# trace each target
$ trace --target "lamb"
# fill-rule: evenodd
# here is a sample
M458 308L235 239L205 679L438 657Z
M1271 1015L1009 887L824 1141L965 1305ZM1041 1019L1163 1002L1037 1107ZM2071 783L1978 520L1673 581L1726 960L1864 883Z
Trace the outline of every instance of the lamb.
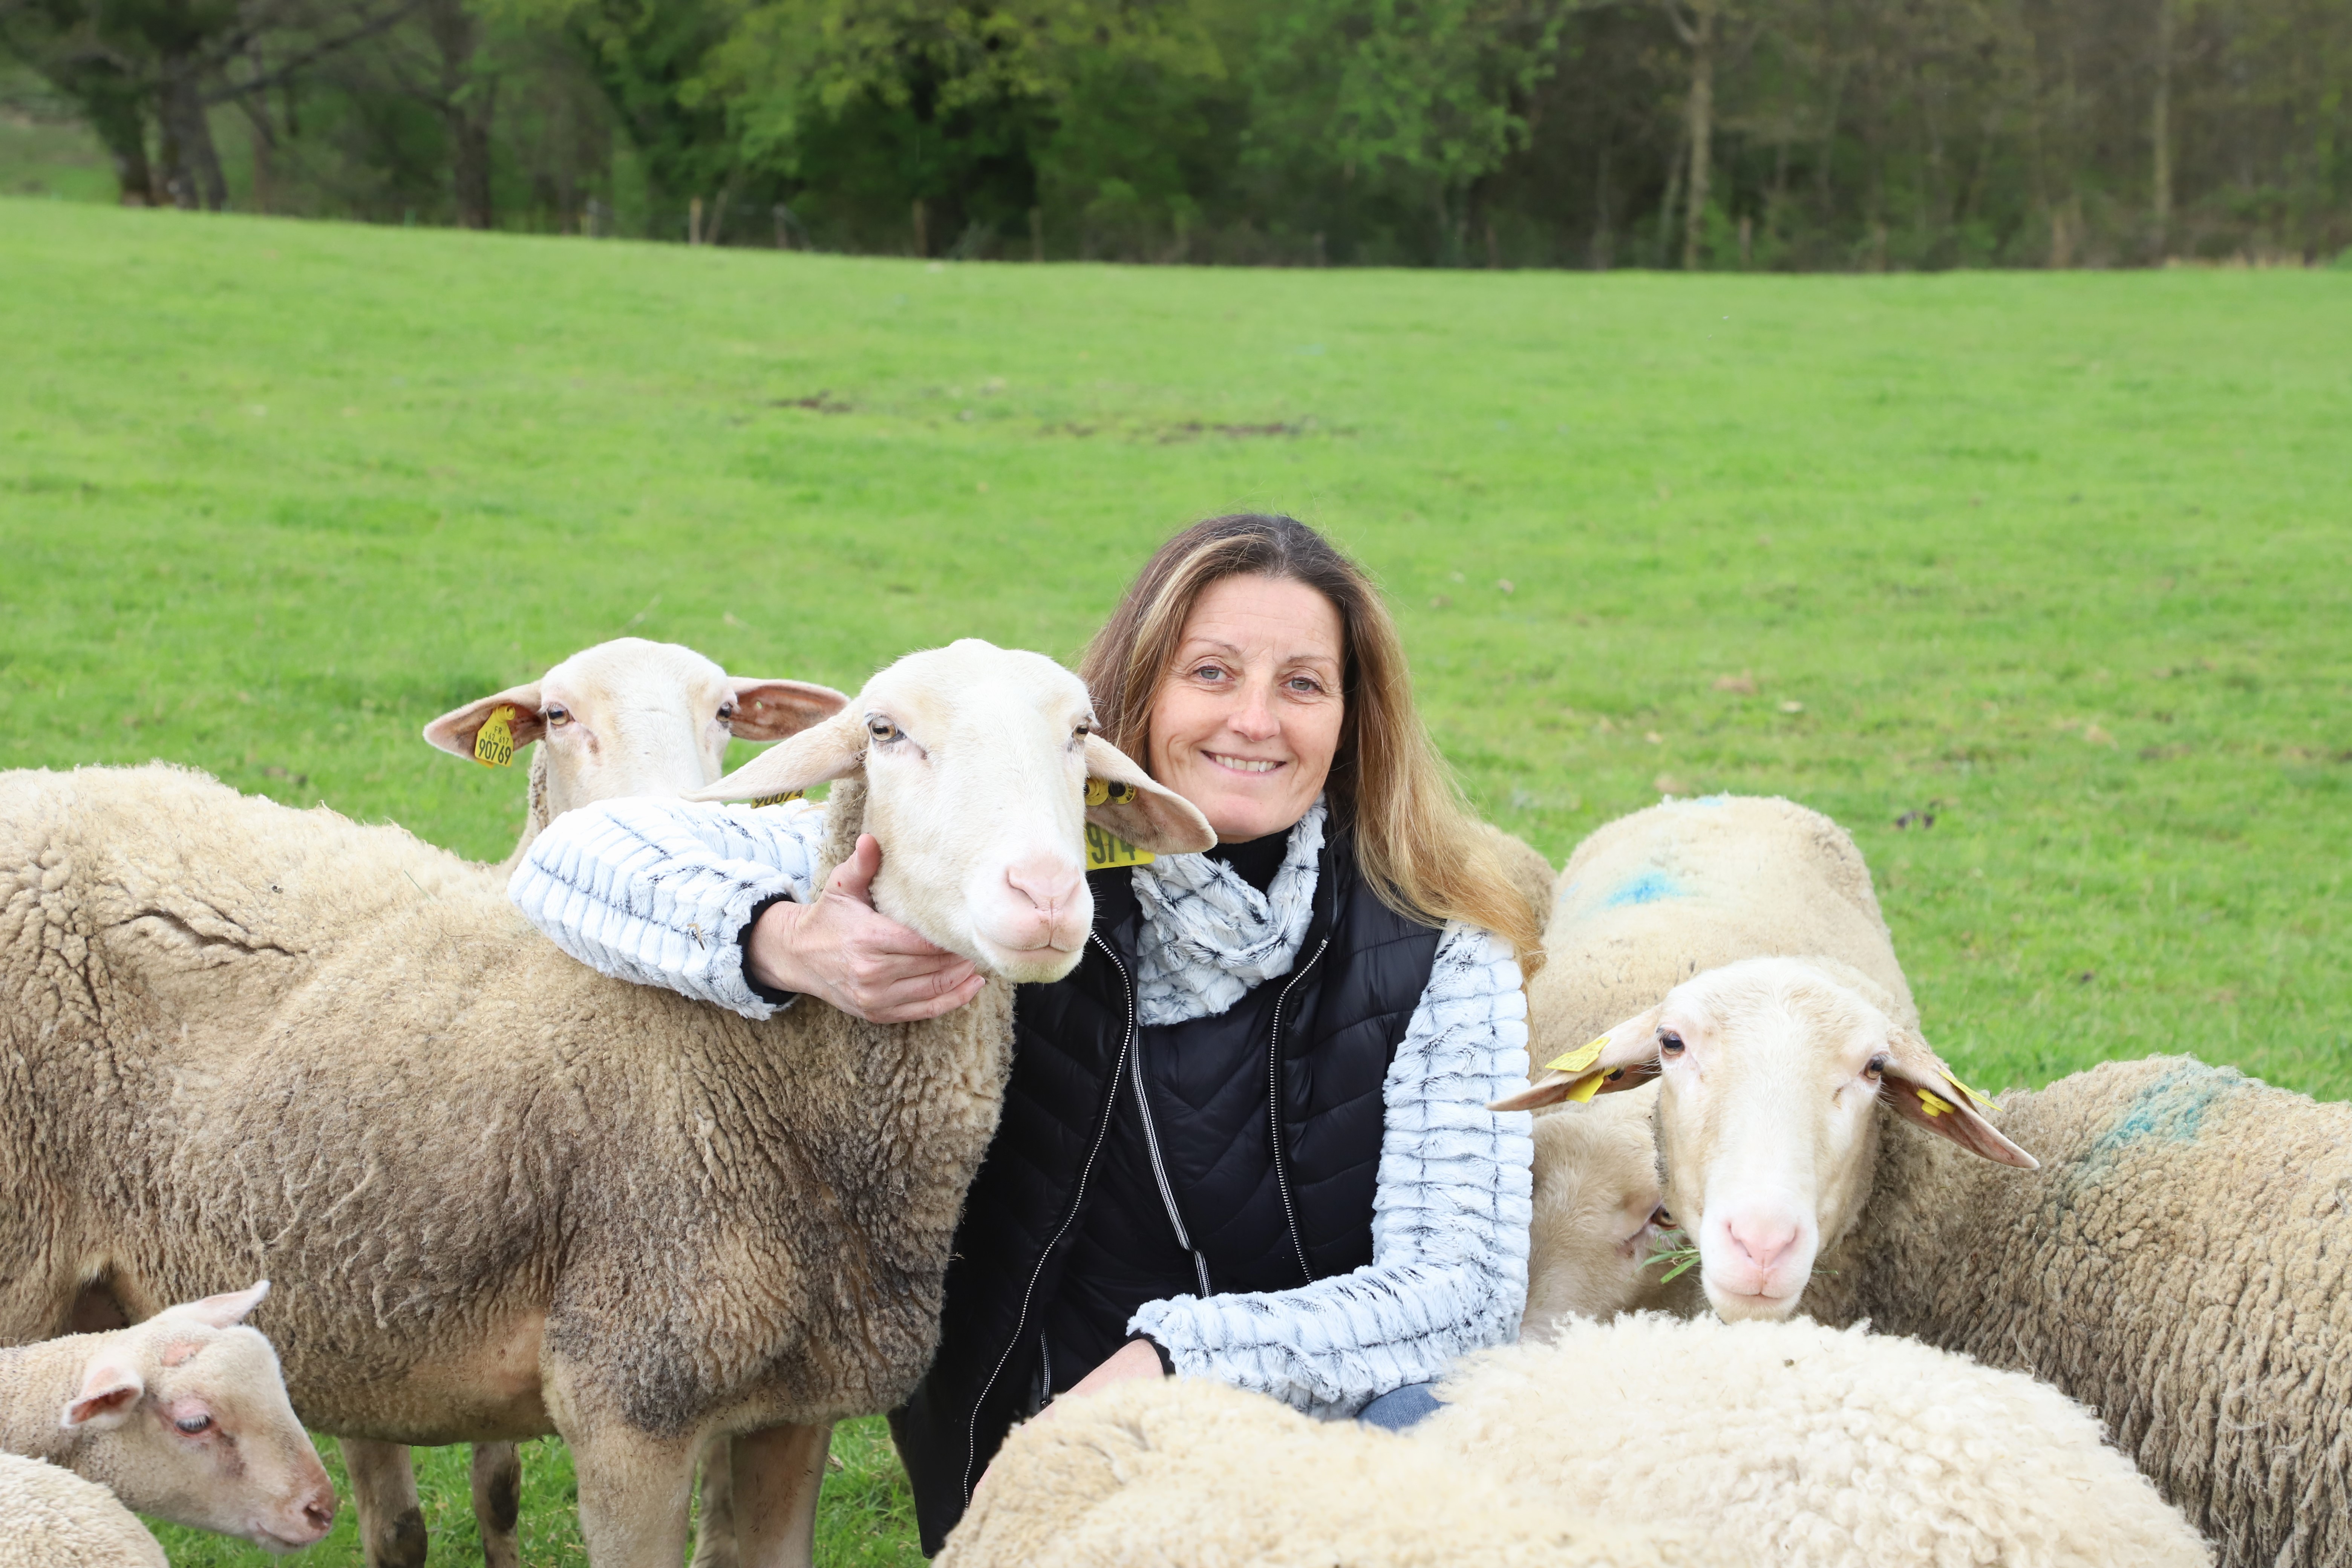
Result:
M1664 1068L1656 1118L1668 1209L1697 1239L1706 1297L1723 1317L1786 1317L1801 1306L1827 1324L1860 1321L2042 1377L2098 1412L2116 1441L2235 1568L2352 1562L2352 1106L2324 1104L2183 1057L2108 1063L2041 1089L1986 1100L1960 1082L1920 1037L1907 992L1890 984L1865 944L1824 957L1728 960L1708 899L1693 897L1681 927L1658 927L1648 939L1693 974L1658 998L1655 970L1609 998L1633 1014L1507 1106L1556 1101ZM1803 953L1828 929L1801 877L1790 879L1790 916L1766 951ZM1591 1027L1554 998L1576 963L1563 960L1539 979L1531 1012ZM1649 819L1661 862L1684 852L1678 821L1645 812L1604 834ZM1828 882L1843 877L1852 847L1814 835Z
M938 1560L938 1568L1080 1568L1103 1563L1204 1568L1246 1563L1278 1568L1435 1568L1464 1563L1514 1568L1729 1568L1748 1559L1727 1544L1651 1524L1598 1525L1518 1484L1511 1469L1487 1461L1465 1465L1428 1445L1349 1422L1321 1424L1272 1399L1205 1380L1130 1381L1080 1398L1065 1398L1010 1435Z
M556 1431L574 1453L583 1535L597 1568L673 1568L683 1550L688 1483L705 1441L731 1433L738 1539L747 1559L807 1562L829 1425L898 1403L931 1354L952 1223L995 1121L1009 1061L1010 984L1066 973L1091 921L1079 847L1087 824L1154 852L1197 852L1214 840L1201 815L1093 734L1083 685L1047 658L967 641L890 666L845 711L782 742L715 791L773 796L835 780L820 875L871 831L886 852L871 890L881 910L976 963L991 981L965 1008L920 1025L869 1026L806 999L763 1023L590 972L564 958L470 867L400 832L243 798L202 776L164 767L0 774L0 1159L18 1205L0 1214L0 1334L37 1334L100 1291L136 1317L234 1259L297 1287L266 1309L295 1405L317 1430L396 1444L509 1441Z
M37 1529L52 1528L59 1539L111 1544L115 1556L93 1555L90 1562L163 1561L159 1548L121 1505L177 1522L236 1536L278 1552L299 1550L325 1538L335 1516L334 1489L290 1405L269 1342L241 1321L270 1290L265 1279L249 1289L173 1306L131 1329L74 1335L0 1352L0 1451L36 1462L32 1468L77 1477L119 1506L96 1507L80 1489L14 1467L0 1472L0 1539L22 1540Z
M1646 1085L1636 1090L1539 1111L1533 1120L1534 1164L1531 1203L1529 1288L1521 1324L1522 1337L1547 1338L1555 1324L1571 1316L1605 1321L1620 1313L1651 1310L1690 1310L1696 1280L1663 1258L1664 1199L1652 1129L1656 1086Z
M169 1568L162 1548L146 1528L108 1489L51 1464L0 1453L0 1568Z
M2204 1542L2103 1437L2092 1415L2047 1385L1915 1342L1800 1321L1728 1324L1650 1315L1559 1323L1551 1343L1499 1347L1465 1359L1436 1391L1444 1405L1402 1436L1305 1418L1263 1397L1200 1381L1134 1382L1059 1403L1010 1437L939 1562L943 1568L1049 1563L1706 1563L1928 1568L1949 1563L2030 1563L2047 1568L2187 1568L2211 1561Z

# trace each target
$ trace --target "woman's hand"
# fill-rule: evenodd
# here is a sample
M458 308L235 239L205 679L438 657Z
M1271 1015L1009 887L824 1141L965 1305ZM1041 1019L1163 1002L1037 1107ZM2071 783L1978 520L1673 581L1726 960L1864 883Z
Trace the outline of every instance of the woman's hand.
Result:
M1118 1383L1143 1378L1159 1379L1165 1375L1158 1352L1150 1342L1138 1338L1128 1342L1056 1399L1066 1399L1095 1393ZM1049 1403L1041 1413L1041 1417L1050 1416L1056 1405Z
M940 1016L973 999L984 983L971 963L876 911L867 890L882 862L878 841L862 834L851 857L834 870L818 900L807 905L780 900L761 914L744 947L750 978L772 988L813 995L846 1013L875 1023L909 1022Z

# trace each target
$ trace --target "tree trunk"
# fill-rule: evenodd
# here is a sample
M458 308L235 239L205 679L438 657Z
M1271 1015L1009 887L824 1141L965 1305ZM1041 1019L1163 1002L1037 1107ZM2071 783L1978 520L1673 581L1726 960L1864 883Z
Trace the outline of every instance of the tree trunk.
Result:
M2174 20L2173 0L2157 0L2154 86L2150 114L2152 226L2156 257L2160 260L2168 252L2173 180L2170 150L2169 104Z
M173 203L184 209L220 212L226 205L226 184L202 98L195 60L182 54L164 57L161 110L166 125L166 184Z
M922 198L917 196L911 204L911 216L915 256L919 258L927 257L929 253L928 238L926 205Z
M478 26L461 0L431 0L425 11L425 21L440 58L437 100L450 144L454 199L458 226L481 231L494 226L489 139L495 92L494 83L478 79L474 64L478 44Z
M1690 37L1692 58L1691 86L1687 105L1687 134L1690 144L1690 164L1686 192L1687 205L1682 262L1685 270L1698 270L1709 186L1717 12L1714 0L1702 0L1695 8Z

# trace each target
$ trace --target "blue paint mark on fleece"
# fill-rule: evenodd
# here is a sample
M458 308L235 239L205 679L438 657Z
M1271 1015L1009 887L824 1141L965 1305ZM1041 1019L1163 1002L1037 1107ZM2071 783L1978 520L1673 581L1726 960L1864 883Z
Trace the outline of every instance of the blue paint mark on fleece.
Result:
M2154 1140L2174 1144L2192 1142L2199 1135L2204 1115L2212 1105L2242 1090L2250 1082L2238 1070L2192 1063L2168 1071L2138 1091L2122 1117L2094 1141L2072 1171L2072 1180L2077 1184L2095 1183L2106 1173L2128 1148Z
M1670 877L1659 871L1646 871L1612 891L1603 901L1601 908L1612 908L1645 904L1683 895L1683 889Z

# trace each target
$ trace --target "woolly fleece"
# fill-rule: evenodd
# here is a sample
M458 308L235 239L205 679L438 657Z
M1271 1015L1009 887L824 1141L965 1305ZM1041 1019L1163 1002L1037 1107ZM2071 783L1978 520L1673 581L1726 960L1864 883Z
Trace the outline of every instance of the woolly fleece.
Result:
M1435 1392L1445 1404L1408 1436L1469 1468L1514 1476L1519 1497L1632 1524L1660 1513L1712 1539L1742 1544L1747 1561L1805 1568L1898 1568L1994 1563L2021 1568L2185 1568L2210 1561L2197 1535L2104 1437L2093 1415L2049 1386L1909 1341L1798 1321L1727 1323L1643 1314L1606 1324L1567 1322L1549 1344L1524 1344L1471 1357Z
M166 1557L156 1540L107 1489L50 1464L13 1455L0 1455L0 1568L168 1568Z
M279 1286L257 1320L278 1348L295 1407L314 1429L402 1443L443 1444L562 1433L582 1461L583 1515L593 1535L598 1496L626 1512L656 1506L682 1526L696 1436L887 1410L907 1394L931 1354L952 1223L995 1121L1009 1057L1010 986L993 981L972 1005L926 1025L874 1026L813 1005L762 1023L593 973L562 956L470 866L404 833L246 798L194 772L154 767L0 774L0 1338L28 1340L63 1329L94 1278L136 1319L228 1280L268 1275ZM863 786L843 779L834 793L835 858L863 819Z
M937 1562L938 1568L1431 1568L1464 1563L1503 1568L1728 1568L1741 1557L1710 1552L1703 1542L1655 1528L1593 1526L1518 1493L1495 1467L1454 1465L1408 1439L1349 1422L1318 1423L1265 1398L1204 1379L1132 1380L1087 1396L1064 1399L1010 1436Z
M2041 1376L2099 1411L2117 1443L2238 1568L2339 1568L2352 1561L2352 1104L2322 1103L2184 1057L2104 1064L2036 1091L2000 1096L2001 1130L2041 1159L2042 1170L2021 1176L1902 1123L1885 1127L1869 1204L1851 1236L1825 1251L1805 1296L1806 1310L1827 1322L1861 1321Z

